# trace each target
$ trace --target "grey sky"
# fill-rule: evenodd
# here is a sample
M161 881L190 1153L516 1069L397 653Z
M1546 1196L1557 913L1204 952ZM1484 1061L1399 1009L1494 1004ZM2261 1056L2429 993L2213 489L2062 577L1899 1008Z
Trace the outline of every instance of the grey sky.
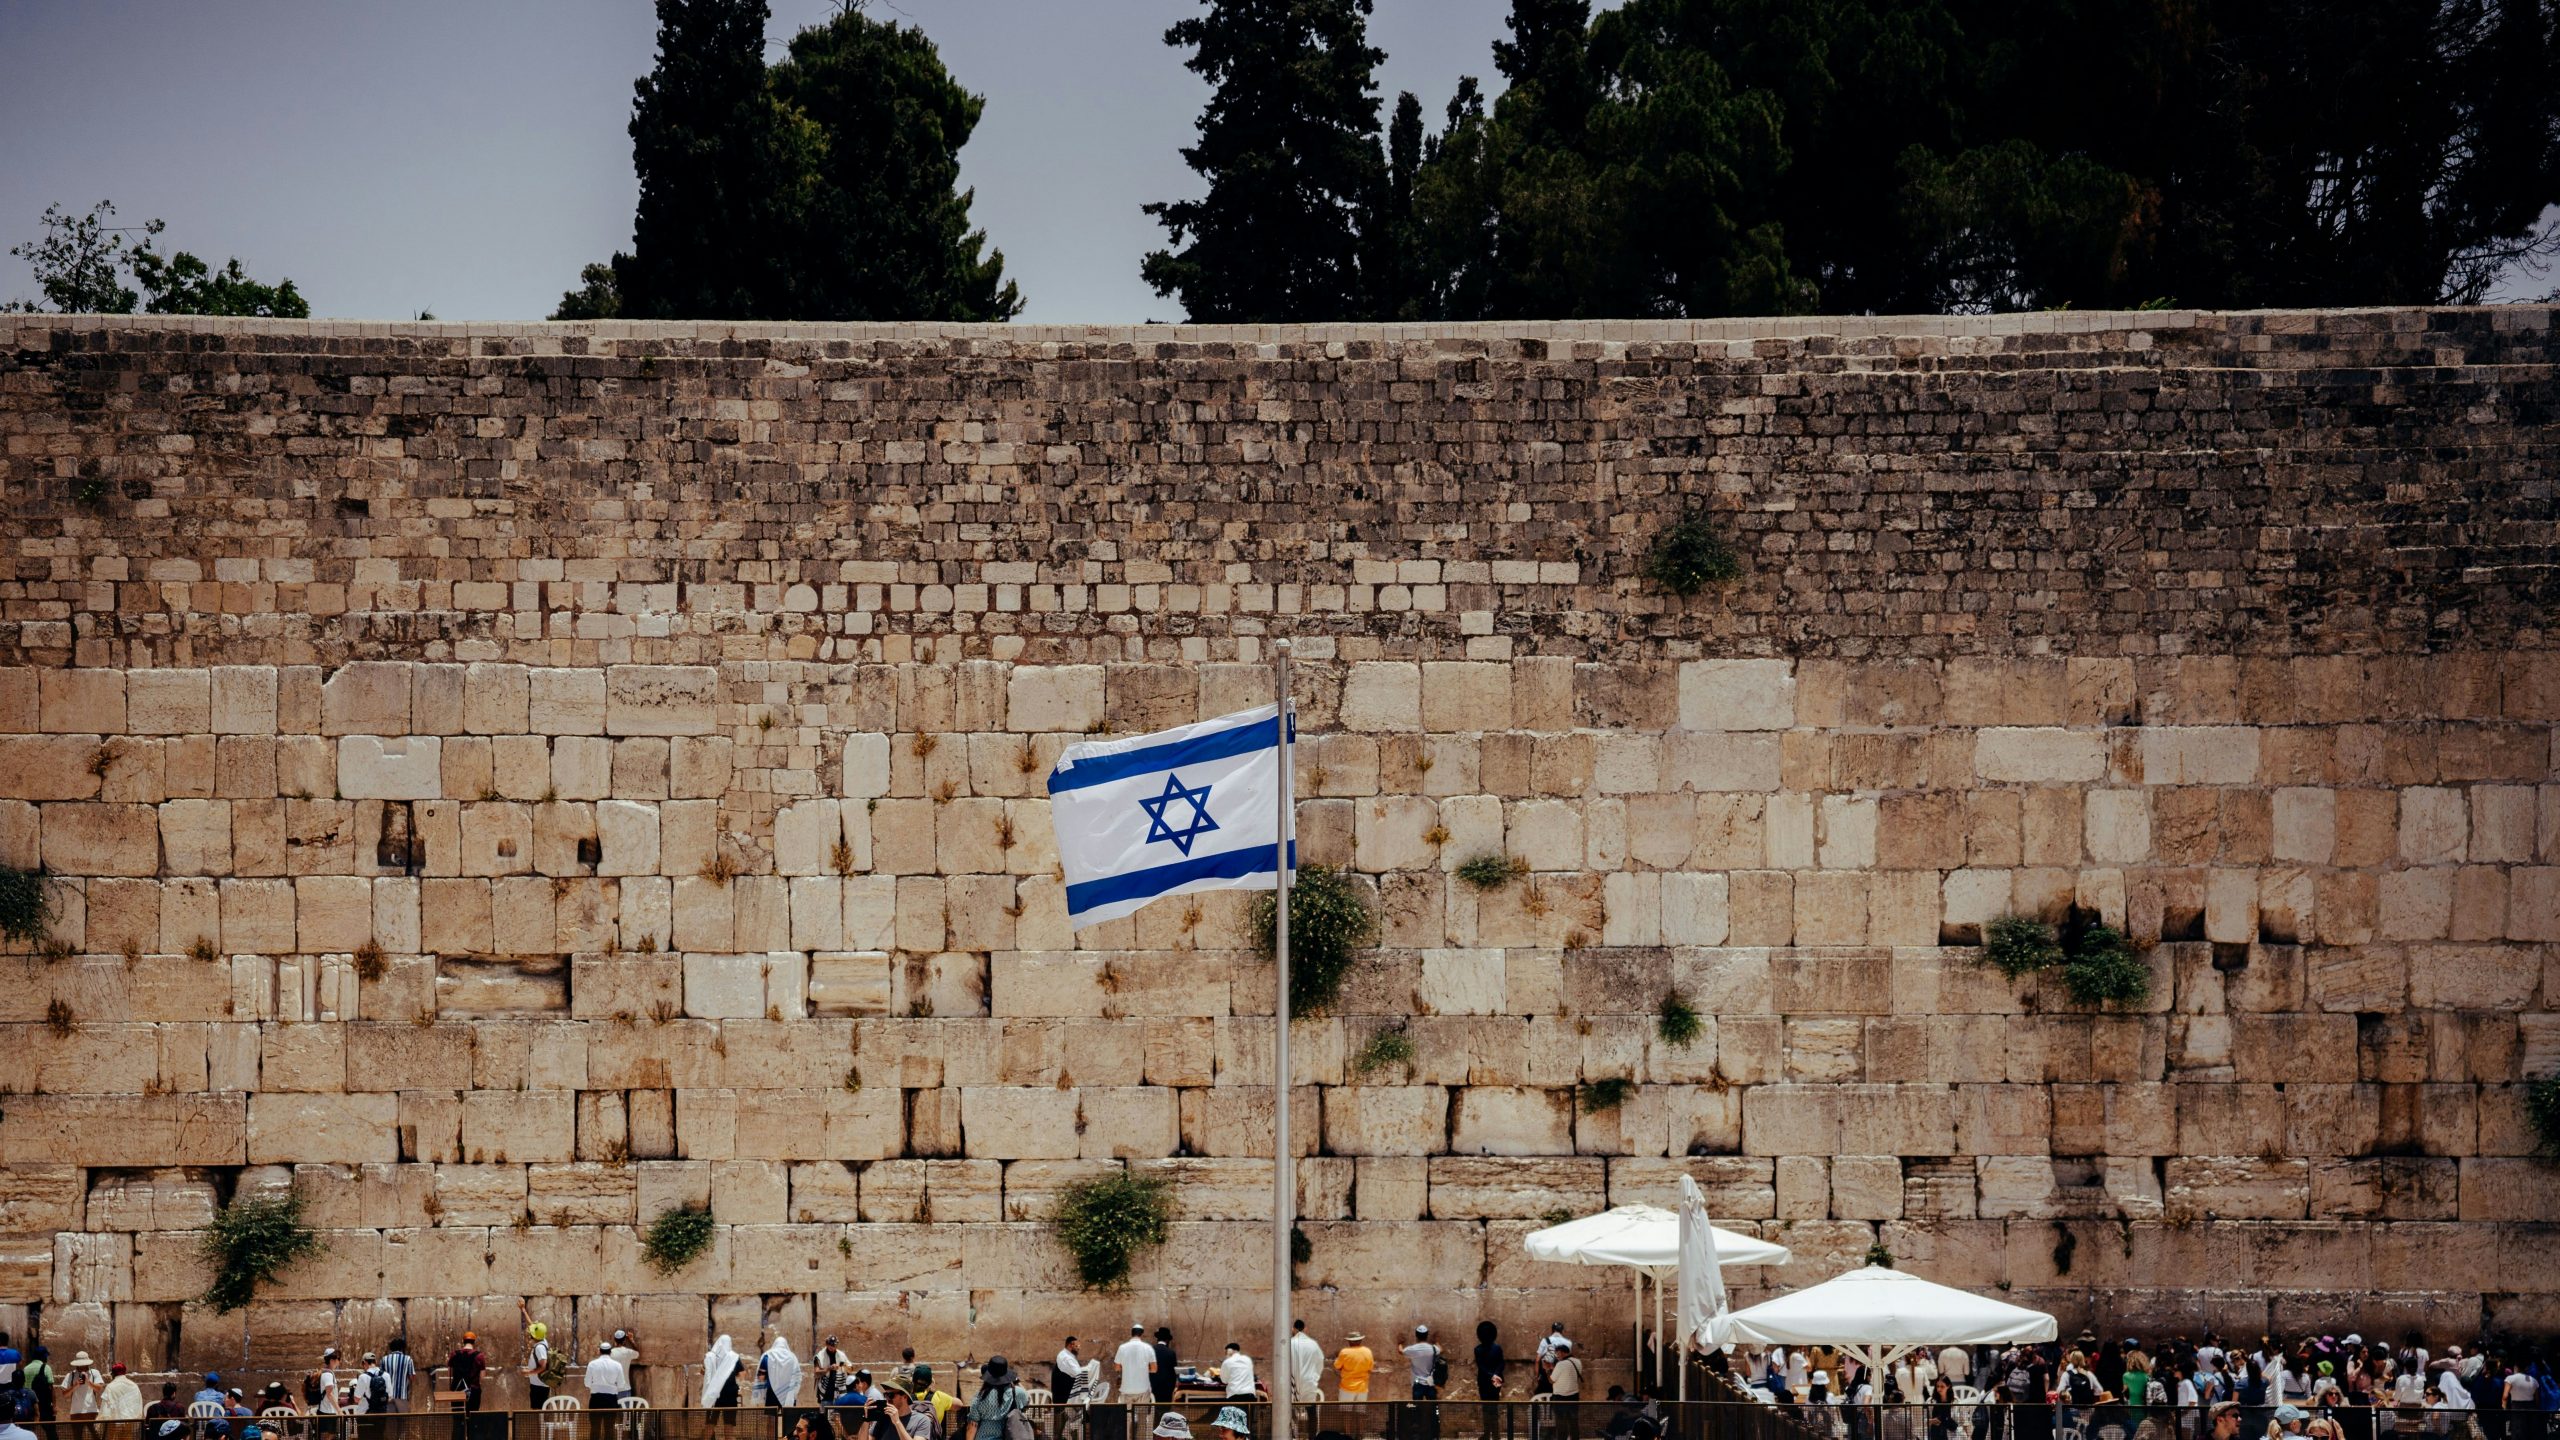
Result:
M169 0L0 0L0 47L10 80L0 87L0 248L34 237L44 205L115 200L121 221L167 220L165 242L219 261L236 254L257 278L292 277L321 316L520 320L545 316L585 263L628 243L635 184L626 129L633 81L653 59L654 17L648 0L229 0L216 6ZM1180 314L1138 280L1138 258L1164 235L1138 206L1198 192L1179 156L1207 91L1160 39L1166 24L1200 9L1195 0L876 0L877 12L924 27L959 80L989 102L963 163L979 219L1025 292L1029 321L1125 323ZM1388 52L1380 90L1415 89L1434 123L1462 72L1494 84L1490 52L1508 0L1378 0L1372 40ZM775 43L832 12L832 0L773 0ZM0 255L0 299L35 295L24 261Z

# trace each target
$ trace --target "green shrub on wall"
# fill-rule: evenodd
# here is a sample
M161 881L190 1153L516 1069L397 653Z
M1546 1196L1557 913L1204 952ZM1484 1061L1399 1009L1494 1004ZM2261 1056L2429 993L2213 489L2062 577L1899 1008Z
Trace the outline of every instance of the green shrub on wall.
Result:
M2062 961L2062 952L2054 927L2048 923L2028 916L2009 914L1993 920L1985 929L1984 960L2012 979L2050 967Z
M1074 1261L1080 1284L1089 1289L1115 1289L1126 1285L1137 1256L1165 1241L1170 1214L1170 1183L1162 1176L1139 1176L1122 1169L1069 1188L1061 1193L1051 1217L1052 1232Z
M686 1206L670 1208L661 1212L648 1228L642 1239L643 1259L660 1274L672 1274L683 1269L711 1246L715 1232L714 1216L707 1207Z
M300 1197L289 1193L281 1197L236 1199L218 1211L200 1240L201 1251L215 1275L203 1298L218 1313L229 1313L249 1304L257 1289L296 1262L319 1253L323 1247L315 1231L303 1223Z
M50 918L49 903L42 870L22 870L0 865L0 937L32 945L45 937Z
M1684 992L1676 988L1664 994L1658 1009L1657 1035L1665 1043L1675 1047L1684 1048L1696 1042L1704 1033L1703 1018Z
M1338 996L1358 951L1373 942L1378 929L1365 892L1355 880L1333 866L1310 864L1297 869L1290 893L1290 1001L1293 1017L1322 1013ZM1250 916L1266 956L1276 954L1276 892L1263 892L1255 901Z
M2096 921L2087 911L2075 911L2063 928L2033 917L2011 914L1995 919L1985 928L1983 960L2014 980L2057 967L2065 987L2076 1004L2136 1006L2148 998L2151 973L2123 933Z
M2560 1075L2553 1075L2529 1082L2526 1094L2527 1119L2538 1142L2538 1154L2550 1157L2560 1157Z
M1730 581L1741 573L1740 557L1724 533L1723 525L1707 507L1692 503L1684 509L1679 518L1659 531L1644 562L1644 575L1677 595L1689 596L1712 584Z

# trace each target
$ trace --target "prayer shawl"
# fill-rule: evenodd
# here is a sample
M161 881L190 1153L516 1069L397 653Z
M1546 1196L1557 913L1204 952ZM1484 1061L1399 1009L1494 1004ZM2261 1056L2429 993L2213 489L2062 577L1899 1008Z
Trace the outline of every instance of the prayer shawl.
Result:
M802 1366L785 1337L777 1336L772 1345L763 1355L764 1383L775 1404L786 1407L795 1404L801 1386Z
M704 1382L700 1401L704 1408L711 1408L738 1367L739 1358L728 1335L721 1334L703 1360Z

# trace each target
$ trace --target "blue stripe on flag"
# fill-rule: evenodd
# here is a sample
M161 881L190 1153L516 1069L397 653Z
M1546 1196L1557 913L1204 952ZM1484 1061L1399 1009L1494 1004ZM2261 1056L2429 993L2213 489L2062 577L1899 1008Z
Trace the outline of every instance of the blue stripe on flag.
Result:
M1066 887L1066 900L1070 914L1079 914L1123 900L1151 898L1188 883L1204 879L1234 879L1274 870L1274 847L1259 845L1118 874ZM1295 867L1294 840L1290 846L1290 864Z
M1233 757L1277 746L1271 721L1263 720L1206 735L1082 760L1071 767L1052 771L1047 786L1050 794L1109 783L1134 776ZM1291 722L1291 736L1294 741L1294 716Z

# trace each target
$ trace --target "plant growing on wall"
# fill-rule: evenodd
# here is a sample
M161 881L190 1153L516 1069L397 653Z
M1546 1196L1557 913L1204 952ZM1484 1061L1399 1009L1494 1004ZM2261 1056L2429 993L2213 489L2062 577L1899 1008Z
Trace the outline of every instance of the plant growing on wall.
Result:
M1351 1060L1349 1070L1354 1080L1363 1079L1376 1072L1390 1067L1410 1065L1416 1057L1416 1048L1405 1025L1400 1023L1373 1033Z
M666 1208L649 1226L642 1239L642 1254L645 1261L660 1274L672 1274L684 1268L708 1249L714 1237L715 1225L713 1214L706 1206L686 1206Z
M1290 1004L1295 1017L1320 1013L1337 998L1357 952L1374 941L1378 929L1365 892L1355 880L1332 866L1312 864L1298 868L1290 893L1291 977ZM1276 892L1264 892L1254 902L1251 918L1265 955L1276 955Z
M1643 575L1684 598L1712 584L1734 580L1741 572L1740 558L1713 512L1703 505L1691 503L1678 518L1657 533L1644 563Z
M303 1223L300 1197L289 1193L278 1197L236 1199L217 1212L200 1240L201 1252L213 1269L214 1279L202 1299L220 1313L230 1313L248 1304L259 1286L272 1280L292 1264L319 1253L323 1247L315 1231Z
M2528 1082L2525 1096L2527 1119L2538 1142L2537 1153L2550 1157L2560 1157L2560 1075L2552 1075Z
M1170 1214L1170 1183L1162 1176L1139 1176L1124 1169L1072 1186L1060 1194L1051 1218L1052 1232L1073 1259L1080 1284L1091 1290L1125 1287L1137 1256L1165 1241Z
M2063 957L2054 926L2030 916L2008 914L1991 921L1985 930L1984 959L2012 979L2059 964Z
M1657 1020L1657 1035L1664 1043L1676 1047L1687 1047L1699 1039L1704 1029L1702 1016L1682 990L1675 988L1666 992L1660 1003Z
M1458 866L1454 872L1459 879L1478 891L1494 891L1527 872L1527 862L1522 859L1505 857L1497 853L1487 852L1472 857Z
M1893 1268L1895 1264L1895 1257L1887 1246L1880 1239L1870 1245L1866 1253L1864 1263L1870 1267Z
M1630 1078L1622 1076L1609 1076L1591 1081L1582 1086L1579 1097L1580 1108L1587 1114L1600 1114L1620 1108L1633 1096L1636 1086Z
M0 865L0 937L31 945L44 937L51 916L42 869L22 870Z
M2075 910L2062 928L2032 917L2010 914L1994 920L1986 927L1983 959L2013 979L2056 967L2072 1000L2082 1005L2138 1005L2149 995L2150 973L2122 933L2097 921L2087 911Z

